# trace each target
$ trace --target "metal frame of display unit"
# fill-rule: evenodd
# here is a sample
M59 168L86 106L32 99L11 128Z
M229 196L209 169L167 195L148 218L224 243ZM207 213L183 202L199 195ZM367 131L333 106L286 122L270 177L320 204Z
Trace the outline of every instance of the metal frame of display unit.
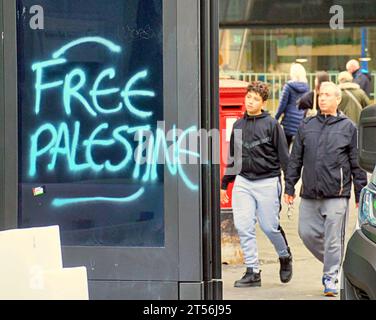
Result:
M86 266L88 273L90 299L222 299L220 248L219 207L219 165L183 165L186 173L193 179L199 182L200 187L198 192L187 192L183 182L178 177L165 174L165 225L165 248L148 248L84 247L62 246L64 267ZM186 124L193 124L206 129L218 128L217 108L212 106L218 103L218 7L217 0L177 0L175 1L163 1L164 65L164 100L166 127L175 122L178 128L185 129ZM0 28L4 28L4 40L1 44L0 65L0 100L0 126L3 133L0 138L0 146L2 150L0 157L0 176L3 193L0 199L0 230L18 228L18 192L18 117L16 0L0 0Z

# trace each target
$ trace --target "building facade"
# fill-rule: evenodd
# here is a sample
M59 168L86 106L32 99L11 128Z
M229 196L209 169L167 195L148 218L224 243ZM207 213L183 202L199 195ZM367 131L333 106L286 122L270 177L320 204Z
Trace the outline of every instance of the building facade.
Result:
M345 70L346 62L351 59L361 59L362 70L371 74L373 91L370 97L375 98L376 54L376 11L375 2L370 0L354 1L347 0L337 1L300 1L238 0L220 0L220 66L221 74L248 81L256 78L270 82L274 86L273 99L278 99L281 87L288 78L289 68L292 62L301 62L306 69L309 76L310 85L313 85L314 73L319 70L324 70L330 73L334 82L338 73ZM277 101L274 101L274 109Z

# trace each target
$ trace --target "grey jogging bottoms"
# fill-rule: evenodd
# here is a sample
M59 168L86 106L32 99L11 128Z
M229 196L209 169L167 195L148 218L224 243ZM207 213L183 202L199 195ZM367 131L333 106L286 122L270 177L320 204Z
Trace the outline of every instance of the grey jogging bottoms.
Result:
M256 222L258 221L263 231L273 244L278 255L281 257L289 255L287 248L287 242L279 222L281 186L279 177L265 179L253 181L248 180L238 175L235 180L232 196L232 201L234 221L235 226L238 232L246 266L258 270L259 266L258 253L256 241Z
M336 280L340 269L344 253L345 230L347 222L349 198L335 198L319 200L302 199L300 204L299 225L299 235L305 245L314 256L324 264L323 275Z

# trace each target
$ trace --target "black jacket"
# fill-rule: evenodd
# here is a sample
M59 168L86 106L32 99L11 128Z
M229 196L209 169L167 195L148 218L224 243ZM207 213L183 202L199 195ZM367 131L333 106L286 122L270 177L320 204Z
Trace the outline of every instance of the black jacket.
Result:
M370 96L372 90L371 85L371 78L369 74L368 73L364 73L359 69L353 73L353 82L359 84L361 88L364 92L365 91L368 97L371 98L371 94Z
M229 158L226 172L222 180L221 189L226 190L229 183L233 181L238 174L249 180L257 180L281 176L281 165L285 172L287 168L289 155L287 143L283 130L277 120L271 117L267 111L263 111L261 115L255 116L248 116L246 112L243 118L236 121L233 127L230 141L229 152ZM241 130L234 134L235 130ZM240 135L236 134L240 131Z
M354 182L356 202L358 202L361 190L367 183L367 178L366 174L359 166L358 161L357 138L357 130L353 122L340 112L337 116L324 116L319 113L317 116L306 118L299 129L294 143L286 176L285 177L285 194L294 195L295 191L294 187L300 177L302 168L303 168L302 186L300 196L306 199L319 199L345 197L349 198L351 193L351 183L353 178Z
M314 95L314 91L310 91L310 92L305 93L297 102L298 109L301 110L313 109ZM319 109L318 102L318 97L317 95L317 100L316 107L317 111Z

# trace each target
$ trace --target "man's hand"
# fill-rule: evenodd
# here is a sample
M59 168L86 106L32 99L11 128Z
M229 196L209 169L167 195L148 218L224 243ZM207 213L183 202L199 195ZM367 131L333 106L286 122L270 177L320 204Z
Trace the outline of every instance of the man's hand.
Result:
M227 194L227 190L221 190L220 193L220 200L222 204L227 204L229 201L229 196Z
M356 203L356 209L360 208L359 207L359 203Z
M295 195L291 196L292 195L285 194L284 196L284 200L287 205L292 204L293 204L294 201L296 196Z

